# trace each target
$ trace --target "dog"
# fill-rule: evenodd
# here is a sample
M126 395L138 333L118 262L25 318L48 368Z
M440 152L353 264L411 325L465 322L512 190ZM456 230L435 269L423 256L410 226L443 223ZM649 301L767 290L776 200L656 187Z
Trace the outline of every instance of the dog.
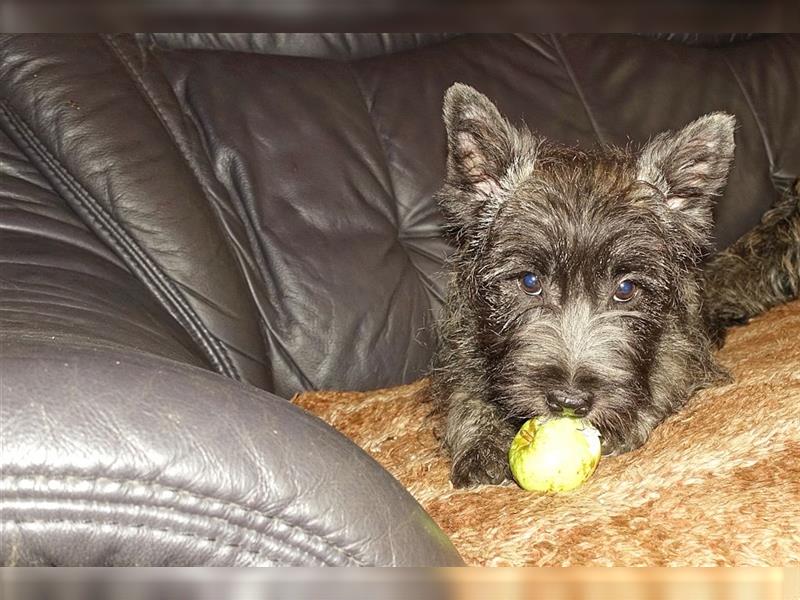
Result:
M799 294L800 286L800 211L796 195L788 195L763 217L761 224L723 252L713 255L713 203L724 189L734 154L735 117L722 112L708 113L678 131L660 133L638 149L609 147L586 150L557 144L507 122L488 98L467 85L455 84L446 92L443 109L448 149L445 181L437 198L454 251L449 263L449 291L438 329L439 340L431 376L433 399L446 416L442 442L451 459L451 481L455 487L503 483L511 478L506 455L513 436L524 421L535 416L568 414L588 419L601 433L603 455L624 454L642 445L659 422L680 409L695 391L727 381L729 376L712 354L724 341L725 330Z

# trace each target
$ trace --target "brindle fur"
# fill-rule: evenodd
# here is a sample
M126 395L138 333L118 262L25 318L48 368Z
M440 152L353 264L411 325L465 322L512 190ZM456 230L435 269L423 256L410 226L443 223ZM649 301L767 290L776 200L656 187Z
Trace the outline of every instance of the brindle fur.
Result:
M625 453L643 444L656 425L681 407L696 390L728 379L712 354L728 327L798 295L800 287L800 213L796 197L787 197L764 217L763 223L729 249L712 258L713 200L723 191L734 150L734 117L723 113L707 114L676 133L663 132L638 150L605 147L588 151L558 145L506 122L487 98L466 85L456 84L448 90L443 108L448 137L447 177L438 197L455 250L451 261L449 294L440 328L440 342L432 375L434 398L446 415L445 447L452 457L451 479L456 487L503 482L509 478L506 453L512 437L524 419L550 413L544 397L556 390L569 390L592 400L588 418L602 432L605 454ZM519 279L527 271L539 275L545 288L540 298L521 292ZM611 299L621 278L638 282L638 294L626 304Z

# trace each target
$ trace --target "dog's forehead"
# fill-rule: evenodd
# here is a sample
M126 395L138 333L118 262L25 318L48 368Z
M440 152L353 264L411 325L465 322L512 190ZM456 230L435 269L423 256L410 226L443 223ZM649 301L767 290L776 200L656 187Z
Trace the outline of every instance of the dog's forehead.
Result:
M528 183L539 184L567 196L576 191L599 197L623 192L634 181L637 169L635 156L626 151L614 147L598 148L586 151L578 148L558 146L550 147L545 145L536 156Z
M504 254L526 256L539 263L548 262L551 268L560 268L568 264L572 269L581 264L593 269L598 263L625 262L626 258L637 257L644 260L664 250L664 238L661 223L636 191L634 166L618 155L609 160L601 156L579 155L570 160L562 160L538 167L524 184L520 185L498 213L494 234L495 247Z
M566 149L537 158L524 180L519 182L500 213L505 219L548 223L553 227L562 227L570 230L578 226L590 226L619 220L628 221L635 218L641 209L641 199L636 187L635 162L622 153L587 153L578 151L570 152Z

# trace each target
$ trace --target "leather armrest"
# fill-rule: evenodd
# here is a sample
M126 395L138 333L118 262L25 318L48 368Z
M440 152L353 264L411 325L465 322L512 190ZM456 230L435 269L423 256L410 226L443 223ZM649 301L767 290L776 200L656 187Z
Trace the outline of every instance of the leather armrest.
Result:
M280 398L196 367L135 350L56 345L37 340L7 339L0 345L1 384L0 427L2 474L0 489L0 562L8 565L381 565L430 566L462 564L452 544L402 486L354 444L321 421Z

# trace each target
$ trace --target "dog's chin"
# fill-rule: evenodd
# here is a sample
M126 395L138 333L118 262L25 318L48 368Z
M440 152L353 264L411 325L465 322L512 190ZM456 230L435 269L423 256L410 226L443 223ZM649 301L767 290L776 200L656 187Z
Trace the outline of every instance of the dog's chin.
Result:
M632 402L628 403L618 401L615 406L599 404L594 407L585 418L601 433L601 451L603 456L617 456L633 451L645 443L653 427L647 425L647 420L640 415L637 409L642 410ZM517 429L526 421L533 418L554 416L545 403L544 393L532 393L526 401L507 402L501 403L507 419Z

